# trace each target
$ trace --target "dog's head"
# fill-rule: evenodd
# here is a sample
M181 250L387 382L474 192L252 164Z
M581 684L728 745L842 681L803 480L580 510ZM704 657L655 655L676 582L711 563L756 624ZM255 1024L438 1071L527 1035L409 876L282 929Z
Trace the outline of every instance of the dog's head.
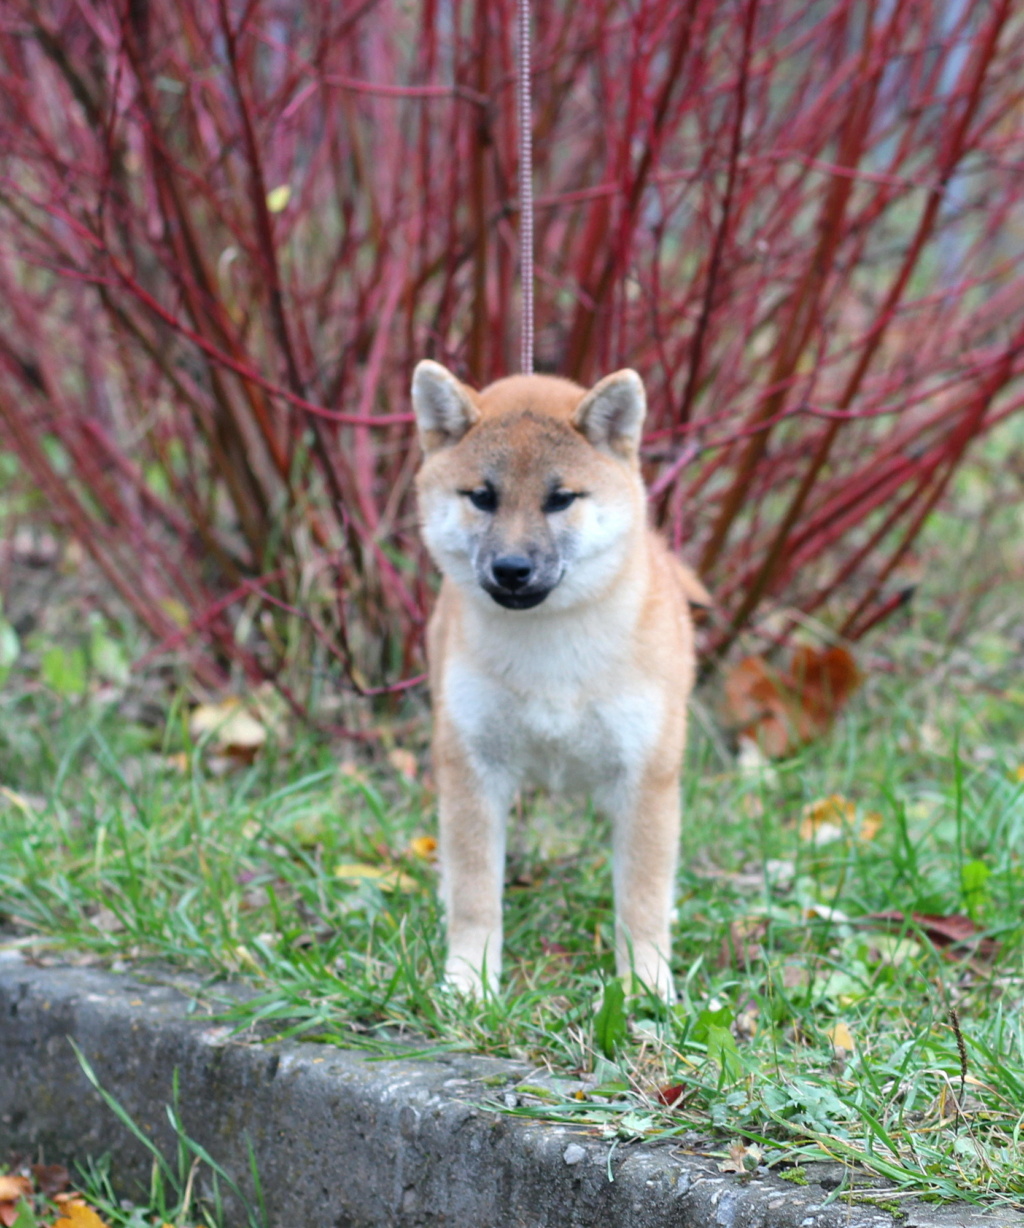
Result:
M511 610L527 610L544 604L557 610L600 595L620 570L636 534L644 529L646 509L637 453L645 410L645 390L637 373L625 369L602 379L590 392L569 381L540 375L508 377L476 393L436 362L420 361L413 377L412 401L425 457L417 479L422 530L426 544L441 570L463 590Z

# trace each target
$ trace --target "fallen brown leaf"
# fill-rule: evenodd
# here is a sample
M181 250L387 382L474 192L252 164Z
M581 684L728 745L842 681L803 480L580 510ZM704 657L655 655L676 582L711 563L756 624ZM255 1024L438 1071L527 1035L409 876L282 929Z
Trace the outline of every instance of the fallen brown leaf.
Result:
M12 1202L22 1197L32 1195L32 1185L28 1178L17 1175L2 1175L0 1179L0 1202Z
M0 1223L6 1228L11 1228L20 1213L19 1203L22 1198L29 1197L32 1192L32 1184L26 1177L15 1175L0 1175Z
M70 1184L70 1173L64 1165L58 1164L33 1164L30 1171L40 1194L48 1198L53 1198L58 1194L64 1192Z
M686 1085L680 1084L662 1086L656 1093L656 1100L661 1104L670 1108L678 1107L684 1099L688 1090Z
M769 757L783 757L827 732L842 707L861 681L861 675L850 652L839 646L821 650L801 645L793 651L788 669L771 666L760 656L744 658L728 672L724 685L726 716L739 734L755 741Z
M890 928L906 925L908 921L918 925L926 937L939 949L949 948L951 953L959 949L966 949L984 959L991 959L999 949L995 939L980 938L981 928L970 917L958 914L939 915L914 912L908 915L898 909L870 914L868 920L881 923Z
M762 1159L761 1149L754 1144L747 1145L741 1141L736 1141L730 1147L727 1159L719 1163L718 1168L720 1172L731 1172L741 1174L749 1174L756 1170Z

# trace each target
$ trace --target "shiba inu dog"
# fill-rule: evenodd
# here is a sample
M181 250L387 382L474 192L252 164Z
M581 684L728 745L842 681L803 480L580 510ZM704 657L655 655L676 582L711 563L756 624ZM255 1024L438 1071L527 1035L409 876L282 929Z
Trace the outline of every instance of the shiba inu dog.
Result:
M508 377L477 393L435 362L424 360L414 370L412 398L424 459L416 481L423 538L444 579L428 633L430 684L434 708L433 761L439 791L441 892L448 925L447 982L471 994L499 982L502 946L502 902L506 815L520 786L587 792L612 822L617 967L671 999L670 924L680 822L679 776L686 734L686 703L695 672L689 600L710 603L704 589L648 527L638 450L646 406L643 384L634 370L619 370L588 391L568 380L538 375Z

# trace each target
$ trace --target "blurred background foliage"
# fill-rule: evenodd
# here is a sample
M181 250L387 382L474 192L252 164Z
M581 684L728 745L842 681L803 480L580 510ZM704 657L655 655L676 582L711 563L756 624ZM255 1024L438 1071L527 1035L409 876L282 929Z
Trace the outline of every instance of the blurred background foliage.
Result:
M514 0L215 0L8 0L0 14L0 477L4 483L6 560L70 539L142 629L130 652L93 625L88 644L42 664L72 692L86 661L116 682L133 658L182 662L203 687L272 680L295 711L315 711L357 731L361 695L401 690L417 680L433 575L417 538L412 482L418 460L406 395L414 362L431 355L477 385L515 370L518 336ZM701 632L709 659L742 644L784 645L799 626L852 642L901 606L915 584L914 542L975 441L1024 406L1024 144L1024 22L1011 1L602 0L585 4L537 4L533 47L539 367L585 382L627 364L643 373L651 400L644 455L654 517L713 590L718 605ZM17 648L2 625L0 672ZM1019 445L1002 463L1024 473Z

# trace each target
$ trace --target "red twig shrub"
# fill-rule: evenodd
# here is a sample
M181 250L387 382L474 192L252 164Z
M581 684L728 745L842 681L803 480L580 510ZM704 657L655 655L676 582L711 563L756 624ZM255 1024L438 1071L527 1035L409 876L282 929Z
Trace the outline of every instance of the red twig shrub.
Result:
M330 657L357 688L393 684L416 669L428 587L409 491L417 460L405 395L413 362L431 354L478 383L511 371L517 346L513 0L344 3L328 0L8 0L0 19L0 422L59 523L75 532L157 640L182 648L210 681L232 660L255 677ZM1010 0L815 4L747 0L540 3L534 44L540 364L585 382L624 364L644 373L651 403L647 449L655 515L703 574L720 601L708 648L719 653L770 606L818 614L851 639L863 634L901 599L890 579L973 439L1021 405L1024 27Z

